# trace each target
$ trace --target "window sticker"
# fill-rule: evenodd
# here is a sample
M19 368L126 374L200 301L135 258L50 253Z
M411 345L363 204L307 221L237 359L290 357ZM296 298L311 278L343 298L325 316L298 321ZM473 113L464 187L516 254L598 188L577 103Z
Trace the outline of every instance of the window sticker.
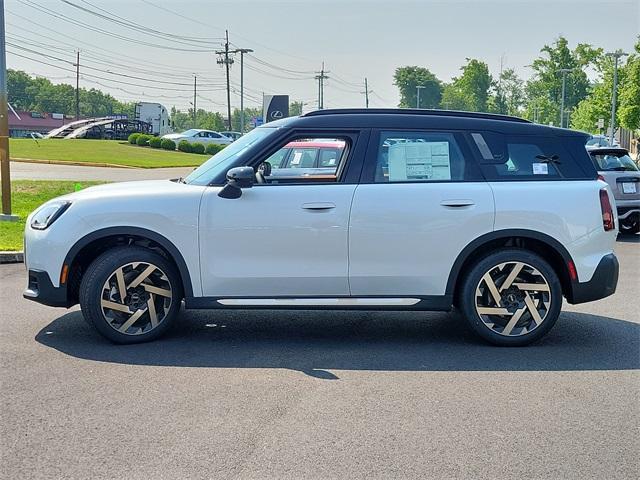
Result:
M389 181L424 180L451 180L449 143L445 141L437 142L409 141L405 143L396 143L390 146L388 159L389 173Z
M548 175L548 164L546 163L532 163L533 173L535 175Z
M302 151L295 151L294 154L293 158L291 161L291 165L299 165L301 161L303 153Z

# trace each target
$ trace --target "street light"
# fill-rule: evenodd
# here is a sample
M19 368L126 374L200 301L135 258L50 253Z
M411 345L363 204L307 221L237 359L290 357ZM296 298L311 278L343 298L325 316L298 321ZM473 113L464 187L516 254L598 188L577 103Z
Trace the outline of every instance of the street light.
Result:
M572 69L565 68L558 70L558 73L562 73L562 96L561 100L560 123L560 128L564 127L563 126L564 120L564 107L565 101L566 79L566 74L574 70Z
M611 117L610 126L611 130L610 137L610 144L613 145L614 143L614 138L615 122L617 85L617 81L618 59L629 54L622 52L622 50L618 50L614 52L606 53L606 56L614 58L614 74L613 83L612 98Z
M417 101L416 108L420 109L420 91L426 87L421 85L417 85L416 87L417 93Z

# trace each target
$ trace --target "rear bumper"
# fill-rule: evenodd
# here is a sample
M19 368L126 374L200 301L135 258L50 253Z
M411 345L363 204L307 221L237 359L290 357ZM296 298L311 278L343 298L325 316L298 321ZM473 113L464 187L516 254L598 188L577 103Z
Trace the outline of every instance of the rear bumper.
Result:
M71 305L67 297L67 289L65 284L58 287L54 287L47 272L38 270L28 270L28 285L23 294L24 298L30 300L49 306L60 307L69 307Z
M604 298L613 294L616 290L619 272L619 264L615 254L611 253L603 257L600 261L591 279L587 282L573 282L571 290L567 296L568 302L572 304L584 303Z

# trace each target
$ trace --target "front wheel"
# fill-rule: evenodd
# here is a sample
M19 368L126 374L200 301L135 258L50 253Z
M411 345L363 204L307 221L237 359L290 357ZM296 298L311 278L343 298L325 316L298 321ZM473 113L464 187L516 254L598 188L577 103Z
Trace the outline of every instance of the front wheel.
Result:
M540 256L527 250L517 249L508 249L487 255L472 266L463 281L460 298L460 306L468 324L474 332L487 341L500 346L521 346L529 344L541 338L551 329L558 319L562 304L562 289L557 275L551 266Z
M80 286L79 299L83 315L101 334L113 342L125 344L154 340L166 332L174 322L179 312L182 296L180 277L174 265L160 254L145 248L134 246L124 246L108 250L93 261L84 275Z

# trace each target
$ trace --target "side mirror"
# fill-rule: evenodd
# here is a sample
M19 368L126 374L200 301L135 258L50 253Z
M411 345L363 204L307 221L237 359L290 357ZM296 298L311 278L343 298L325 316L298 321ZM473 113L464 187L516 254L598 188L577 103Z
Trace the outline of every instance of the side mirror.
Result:
M227 184L222 188L218 194L218 196L222 198L235 199L241 197L241 188L251 188L255 180L255 173L252 167L237 167L230 169L227 173Z

